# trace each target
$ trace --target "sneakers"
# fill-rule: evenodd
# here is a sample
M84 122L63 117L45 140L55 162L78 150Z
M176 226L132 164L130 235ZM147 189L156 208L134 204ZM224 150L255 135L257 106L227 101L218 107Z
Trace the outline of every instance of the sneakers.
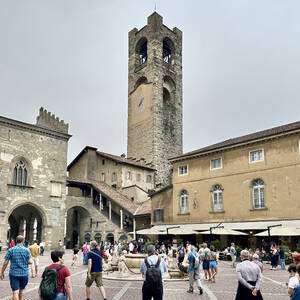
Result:
M203 294L203 290L200 286L199 290L199 294L202 295Z

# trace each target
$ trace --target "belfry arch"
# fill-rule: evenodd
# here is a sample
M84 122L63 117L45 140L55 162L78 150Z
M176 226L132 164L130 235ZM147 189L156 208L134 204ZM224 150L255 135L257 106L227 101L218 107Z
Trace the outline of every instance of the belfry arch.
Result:
M26 241L31 244L35 239L39 242L45 239L44 235L46 234L44 229L46 224L46 220L43 212L32 203L25 203L14 208L11 212L8 217L8 222L9 226L7 234L7 240L15 240L18 235L23 235Z

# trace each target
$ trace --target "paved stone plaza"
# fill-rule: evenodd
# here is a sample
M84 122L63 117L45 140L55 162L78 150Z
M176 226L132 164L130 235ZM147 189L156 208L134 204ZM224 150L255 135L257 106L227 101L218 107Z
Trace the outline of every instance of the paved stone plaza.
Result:
M207 282L203 283L205 293L201 296L197 294L191 295L186 292L188 285L188 281L164 282L164 299L180 300L187 299L211 299L234 300L237 283L235 270L231 268L228 262L219 261L219 273L216 283ZM264 265L264 281L262 289L264 300L278 300L289 299L285 283L288 277L288 272L280 270L274 271L269 270L269 265ZM141 291L142 281L120 281L104 280L104 284L107 294L107 299L111 300L126 299L141 299ZM82 254L80 253L78 264L74 268L70 267L72 256L71 250L67 250L65 257L65 265L69 267L72 274L73 296L75 300L85 300L85 292L84 283L86 275L86 271L87 267L82 265ZM31 300L38 299L37 293L40 280L40 274L37 278L30 278L29 283L25 291L24 300ZM8 280L8 269L4 280L0 282L0 300L10 300L11 291ZM45 266L51 263L49 252L46 252L44 256L40 258L40 267L39 274L43 270ZM102 299L95 286L93 285L91 299ZM0 254L1 267L2 265L4 253Z

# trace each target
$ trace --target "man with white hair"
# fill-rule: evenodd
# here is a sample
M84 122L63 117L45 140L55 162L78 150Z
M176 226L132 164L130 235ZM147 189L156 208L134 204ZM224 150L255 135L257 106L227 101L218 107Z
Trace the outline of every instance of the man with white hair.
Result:
M261 294L260 289L262 282L262 274L259 266L249 261L249 253L247 250L243 250L240 254L242 262L237 265L236 269L238 277L238 287L236 296L235 300L261 300L263 299Z
M203 293L203 291L200 280L200 260L201 260L200 256L197 252L195 247L191 245L190 250L191 248L191 250L188 255L189 266L188 270L189 282L189 290L186 292L191 293L193 293L194 289L194 280L195 282L196 280L200 295L204 294Z

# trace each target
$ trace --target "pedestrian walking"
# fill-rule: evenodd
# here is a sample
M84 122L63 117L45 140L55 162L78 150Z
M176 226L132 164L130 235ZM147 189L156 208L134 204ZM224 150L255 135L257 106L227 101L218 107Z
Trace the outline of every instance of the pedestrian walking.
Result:
M255 253L254 255L253 253L252 260L253 258L252 262L256 264L260 267L262 273L263 271L263 266L262 262L259 261L259 255Z
M290 298L293 294L294 290L297 285L299 285L299 277L297 273L297 266L294 264L290 264L288 268L289 277L288 288L288 293L290 296Z
M22 300L23 291L28 283L28 265L32 264L32 261L30 253L28 249L24 247L24 237L20 235L16 237L16 245L8 250L4 258L4 261L2 266L1 275L0 277L2 281L4 278L4 273L7 267L9 262L10 262L9 280L13 295L12 300Z
M189 288L187 292L189 293L193 293L194 289L194 281L196 281L197 282L197 286L200 294L201 296L203 294L203 290L201 285L200 276L200 264L201 258L199 254L197 252L195 247L191 245L190 250L191 248L191 250L188 255L189 269L188 267L189 284Z
M295 286L293 290L293 292L291 296L290 300L300 300L300 284L299 284ZM298 278L299 280L300 276L300 264L298 264L296 268L297 273L296 275Z
M281 269L284 270L286 269L285 262L285 253L282 246L280 246L279 251L279 256Z
M230 252L229 250L230 254L232 263L231 261L231 263L233 268L235 268L236 264L236 262L237 252L235 248L235 244L233 243L231 243Z
M185 252L184 243L182 242L179 247L178 250L178 262L180 265L183 261L185 256Z
M85 283L86 287L86 300L90 300L90 288L94 281L96 282L96 286L97 286L104 299L105 300L106 300L106 295L102 280L102 270L103 258L101 252L97 249L97 245L98 245L96 241L92 241L90 244L90 249L92 250L87 253L88 265L88 269L86 281Z
M43 256L44 252L45 248L44 250L44 245L42 241L39 246L40 246L40 255Z
M236 268L238 279L238 287L236 296L235 300L261 300L263 299L261 294L260 289L262 282L262 274L260 269L258 265L249 261L249 251L244 250L240 253L242 262L238 264Z
M202 259L203 263L202 264L204 272L205 280L211 280L211 275L209 269L209 258L210 250L207 246L207 243L203 243Z
M165 261L155 254L155 245L148 245L147 250L148 256L143 260L140 268L144 281L142 289L142 300L151 300L153 297L153 300L163 300L163 280L164 274L167 270Z
M215 278L217 274L217 254L213 245L210 246L209 264L209 268L211 276L211 281L214 282L215 282Z
M279 256L279 252L278 252L275 244L272 244L271 249L271 270L276 270L278 265Z
M10 241L9 247L11 248L15 246L15 243L13 239Z
M33 262L33 264L31 266L31 270L32 276L31 276L32 278L37 277L38 272L39 258L40 252L40 248L37 244L37 243L36 239L33 244L29 247L29 251L30 251Z
M40 284L39 291L39 299L41 300L45 299L62 300L73 300L72 292L71 275L69 270L64 264L64 257L63 259L64 252L60 250L56 250L51 252L51 259L53 263L47 267L45 269L42 276L42 280Z
M83 254L83 265L88 265L87 253L88 253L87 243L86 241L82 248Z
M77 245L75 245L73 251L73 258L71 266L74 266L78 258L79 249L78 249Z

